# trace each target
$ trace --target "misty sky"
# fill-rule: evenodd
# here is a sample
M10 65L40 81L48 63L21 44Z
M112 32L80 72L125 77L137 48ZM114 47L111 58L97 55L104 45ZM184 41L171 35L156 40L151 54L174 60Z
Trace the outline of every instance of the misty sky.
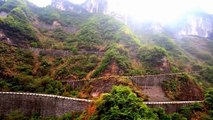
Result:
M37 5L37 6L44 7L50 4L51 2L51 0L27 0L29 1ZM84 2L86 0L68 0L76 4L79 4Z
M186 12L195 9L201 9L209 13L213 14L213 0L108 0L109 2L109 11L116 11L116 12L125 14L130 15L136 19L141 21L142 20L152 20L160 22L167 22L172 21L176 19L181 15ZM51 0L28 0L31 2L39 6L43 7L49 5L51 2ZM84 2L86 0L69 0L75 4L79 4Z

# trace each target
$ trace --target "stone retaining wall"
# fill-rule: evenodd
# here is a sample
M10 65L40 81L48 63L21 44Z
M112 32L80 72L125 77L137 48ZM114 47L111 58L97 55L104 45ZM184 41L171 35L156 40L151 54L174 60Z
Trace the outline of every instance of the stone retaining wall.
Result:
M168 74L152 75L148 75L132 76L120 76L120 77L124 77L130 79L134 85L145 86L161 86L161 85L163 82L164 81L170 80L175 78L178 75L182 73L171 73L173 74ZM77 80L61 81L65 84L70 84L73 89L80 88L81 88L87 83L90 81L96 80L97 79L101 79L105 77L101 77L99 78L94 78L87 80ZM117 77L119 76L107 76L110 77Z
M75 55L74 53L69 50L64 50L54 49L50 49L36 48L30 47L29 50L31 50L33 52L37 54L43 55L47 55L55 57L67 57ZM83 55L92 54L100 56L103 56L104 54L104 52L88 51L79 51L75 54L78 55Z
M62 81L63 84L69 84L70 85L72 89L81 89L87 82L88 84L90 80L74 80L70 81Z
M51 95L42 94L28 93L5 92L4 92L0 92L0 114L5 115L14 110L18 109L28 116L30 116L35 113L37 113L41 115L42 116L48 117L49 116L60 116L66 114L64 113L73 112L81 112L85 110L92 101L91 100L81 99L66 97Z
M130 76L129 78L133 83L134 84L142 86L161 86L164 80L165 81L166 81L174 79L177 75L178 74L163 74L161 75L152 75L136 76Z
M165 109L166 114L167 113L171 113L178 112L179 109L184 106L188 106L194 103L201 103L204 101L172 101L168 102L144 102L148 107L155 108L161 108Z
M53 116L60 116L70 112L81 112L87 109L87 108L92 101L93 100L81 99L60 96L43 94L29 93L8 92L0 92L0 115L5 115L9 113L14 110L20 109L25 115L30 116L35 113L37 113L44 117ZM189 105L193 103L199 102L199 103L204 101L171 101L169 102L144 102L146 105L153 108L160 107L164 108L167 113L177 112L177 111L180 107Z

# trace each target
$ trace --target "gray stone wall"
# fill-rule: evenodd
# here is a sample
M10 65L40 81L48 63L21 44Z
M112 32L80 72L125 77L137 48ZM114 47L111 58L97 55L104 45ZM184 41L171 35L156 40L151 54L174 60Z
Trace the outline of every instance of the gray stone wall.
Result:
M66 113L73 112L81 112L85 110L87 110L86 109L92 101L90 100L73 98L57 96L53 95L40 94L28 93L23 93L5 92L0 92L0 114L5 115L14 110L18 109L28 116L32 115L33 113L37 113L41 115L42 116L48 117L49 116L60 116Z
M203 103L203 101L171 101L167 102L144 102L148 107L153 108L162 108L166 111L165 112L170 114L171 113L178 112L179 109L184 106L189 106L195 103Z
M43 94L27 93L7 92L0 92L0 115L5 115L14 110L20 109L25 115L30 116L35 113L37 113L44 117L53 116L60 116L70 112L81 112L87 109L87 108L92 101L90 100L85 99L81 99L66 97L51 95ZM180 107L189 105L197 102L201 103L204 101L172 101L168 102L144 102L146 105L152 108L161 107L165 109L167 113L177 112L177 111Z
M62 81L63 84L67 84L71 86L72 89L81 89L85 84L90 83L88 82L92 80L73 80L71 81Z
M35 48L31 47L28 49L37 54L43 55L47 55L55 57L67 57L75 55L74 53L69 50L63 50L53 49L49 49ZM80 50L82 51L78 51L77 54L78 55L86 55L91 54L92 56L92 54L100 56L103 56L104 54L104 52L88 51Z
M131 80L134 85L147 86L161 86L161 85L163 82L164 81L170 80L175 78L178 74L181 74L179 73L176 73L172 74L167 74L153 75L149 75L133 76L119 76L121 77L125 77ZM63 84L67 84L72 85L70 86L74 89L81 88L90 81L97 79L101 79L102 77L98 78L95 78L87 80L77 80L63 81ZM114 76L108 76L111 77L116 77Z
M133 84L143 86L161 86L163 82L163 81L167 81L175 78L177 74L163 74L161 75L152 75L136 76L131 76L129 77L130 79L133 83Z

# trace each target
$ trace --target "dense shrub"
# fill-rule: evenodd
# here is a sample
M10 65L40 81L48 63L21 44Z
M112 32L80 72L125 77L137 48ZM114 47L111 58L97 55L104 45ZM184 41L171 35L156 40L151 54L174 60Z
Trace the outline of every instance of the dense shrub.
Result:
M153 109L153 113L154 113L158 116L159 120L171 120L171 116L167 115L164 110L163 108L155 108Z
M43 61L42 59L41 64L38 70L38 71L37 75L38 73L38 76L44 76L48 74L51 66L51 64L44 60Z
M79 48L83 48L88 49L95 48L101 44L111 45L111 42L119 42L123 43L127 45L138 45L139 41L130 31L127 26L117 21L113 18L108 16L102 15L95 15L91 17L90 17L88 21L84 24L81 27L81 29L76 36L76 40L77 38L79 43L78 46Z
M188 119L182 116L182 115L177 113L173 113L171 116L171 120L186 120Z
M0 20L0 28L2 28L5 34L11 38L17 43L21 42L22 43L27 43L25 42L31 43L28 41L36 41L37 39L32 27L29 21L29 17L28 14L30 14L25 3L21 0L8 0L4 5L0 7L0 9L2 9L8 12L10 12L7 18Z
M59 22L64 26L75 27L77 26L78 27L88 19L91 15L88 13L82 13L70 12L62 11L50 6L45 7L47 8L43 8L31 7L30 9L37 14L38 14L39 19L44 22L48 24L52 25L53 21L55 21L55 20ZM39 11L43 10L42 11L42 12Z
M163 82L162 87L167 95L170 99L177 100L202 100L204 98L202 90L195 82L193 77L188 74L184 73L179 75L178 75L173 79L166 81ZM196 94L191 94L194 92L196 92Z
M179 113L183 115L185 118L190 119L191 119L192 115L196 112L200 111L201 112L204 107L203 104L199 103L195 103L189 106L184 106L180 108Z
M153 47L141 47L139 51L139 56L141 61L144 62L145 62L152 66L155 66L161 63L163 58L166 57L167 57L167 53L166 50L160 47L155 46Z
M123 71L127 72L130 67L130 63L128 57L127 58L127 53L124 51L123 51L117 47L117 44L112 44L105 53L104 56L104 57L101 64L96 70L93 74L94 77L97 76L106 69L108 65L114 61L116 62Z
M98 64L99 60L98 56L94 55L88 55L82 56L84 55L80 55L78 56L74 56L67 59L67 63L63 65L63 66L56 70L55 75L54 74L55 79L66 79L72 76L76 76L76 79L81 79L85 77L88 73L94 69L97 64Z
M208 106L210 110L213 110L213 89L211 88L210 88L205 95L205 102Z
M122 120L145 119L157 119L157 116L144 104L143 103L141 99L137 98L137 97L130 89L130 88L122 86L118 86L116 87L114 86L110 94L104 94L97 102L97 108L94 114L90 119L93 120L101 119L102 120Z
M176 47L174 41L169 37L165 35L155 35L157 36L153 36L153 40L156 44L165 49L168 51L173 51L173 53L176 49Z
M0 60L0 71L1 76L0 78L3 78L5 76L13 76L14 73L17 72L24 74L30 75L32 74L32 70L33 60L32 52L26 51L19 48L9 46L9 45L2 43L0 43L0 55L1 53Z
M212 66L208 66L210 67L206 67L208 68L206 69L204 71L203 70L201 74L203 77L203 79L211 83L213 83L213 67Z
M35 92L41 93L54 94L58 95L62 95L64 91L64 88L61 82L56 80L54 80L48 77L43 77L45 78L41 78L33 80L31 84L30 83L30 88L35 90Z

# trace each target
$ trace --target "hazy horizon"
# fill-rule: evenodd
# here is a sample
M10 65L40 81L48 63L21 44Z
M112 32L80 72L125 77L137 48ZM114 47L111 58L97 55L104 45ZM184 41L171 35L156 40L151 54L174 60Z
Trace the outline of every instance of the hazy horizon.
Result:
M213 14L213 2L210 1L212 0L196 0L198 1L190 0L158 0L160 1L152 0L148 0L150 1L144 0L117 0L107 0L109 1L108 8L108 12L113 12L122 14L130 16L136 20L141 21L146 20L150 20L159 22L166 23L174 21L179 18L183 14L193 10L199 9L211 14ZM51 0L44 0L46 1L40 0L28 0L38 6L43 7L47 6L47 5L51 4ZM80 4L84 2L86 0L68 0L71 2L75 4Z

